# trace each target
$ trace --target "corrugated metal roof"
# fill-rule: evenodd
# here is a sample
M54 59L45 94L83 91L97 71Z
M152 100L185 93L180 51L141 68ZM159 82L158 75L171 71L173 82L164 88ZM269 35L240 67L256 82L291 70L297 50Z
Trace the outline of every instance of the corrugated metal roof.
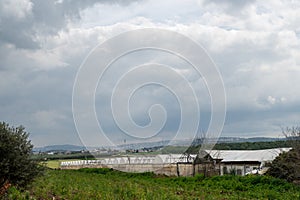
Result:
M274 160L280 153L289 151L292 148L277 148L275 149L255 150L215 150L207 151L212 158L215 159L221 159L223 163L224 162L235 162L252 161L265 162Z

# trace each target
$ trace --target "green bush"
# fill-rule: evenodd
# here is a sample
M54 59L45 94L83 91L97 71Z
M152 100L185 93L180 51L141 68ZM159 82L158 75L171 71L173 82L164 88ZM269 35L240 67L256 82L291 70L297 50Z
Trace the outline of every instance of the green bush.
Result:
M33 145L32 145L30 140L28 140L28 134L25 130L24 127L20 126L15 128L10 126L4 122L0 122L0 150L1 154L0 159L0 191L6 190L10 185L21 187L21 188L27 186L36 177L42 173L44 168L40 165L38 160L34 160L31 158Z

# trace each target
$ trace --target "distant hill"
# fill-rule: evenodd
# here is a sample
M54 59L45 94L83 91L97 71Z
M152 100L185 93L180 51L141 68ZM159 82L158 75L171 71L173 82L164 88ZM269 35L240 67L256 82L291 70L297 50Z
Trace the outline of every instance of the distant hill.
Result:
M33 151L38 152L42 152L59 151L77 151L86 150L86 149L84 146L80 146L67 144L65 145L51 145L43 147L38 147L33 149Z
M166 141L153 142L143 143L127 144L119 145L118 148L121 149L138 149L156 147L163 147L167 145L178 146L188 146L192 143L191 142L190 140L182 140L174 141L164 140ZM219 137L217 143L228 143L259 142L266 142L279 141L283 141L287 138L280 138L258 137L247 138L233 137ZM39 147L32 149L36 152L40 152L59 151L75 151L86 150L87 148L83 146L73 145L67 144L65 145L51 145L43 147Z

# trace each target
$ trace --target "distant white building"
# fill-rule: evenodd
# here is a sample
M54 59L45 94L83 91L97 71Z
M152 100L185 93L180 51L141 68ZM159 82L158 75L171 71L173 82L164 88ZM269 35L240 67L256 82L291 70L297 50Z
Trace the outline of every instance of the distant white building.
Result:
M237 175L245 175L250 173L257 172L258 173L262 171L266 171L267 167L266 164L271 163L280 153L289 151L292 148L278 148L274 149L254 150L215 150L207 151L208 155L220 165L220 175L229 174L233 169Z

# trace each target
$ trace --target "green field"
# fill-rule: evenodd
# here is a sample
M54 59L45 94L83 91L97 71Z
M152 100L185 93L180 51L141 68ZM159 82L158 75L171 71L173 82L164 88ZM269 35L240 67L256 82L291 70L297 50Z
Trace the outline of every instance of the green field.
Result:
M209 178L205 178L200 175L188 178L184 177L171 177L157 176L152 173L135 174L131 173L126 173L115 171L108 169L82 169L80 170L48 170L45 175L39 178L25 191L21 192L15 188L11 188L8 195L8 199L224 199L300 199L300 188L294 185L281 180L263 176L252 176L248 177L232 176L218 176Z
M62 160L49 160L40 162L41 164L51 169L56 169L60 168L60 163L66 161L75 161L75 160L77 161L78 159L64 159Z
M44 161L40 163L44 165L47 167L52 169L56 169L60 167L60 165L61 161L59 160L52 160L48 161Z

